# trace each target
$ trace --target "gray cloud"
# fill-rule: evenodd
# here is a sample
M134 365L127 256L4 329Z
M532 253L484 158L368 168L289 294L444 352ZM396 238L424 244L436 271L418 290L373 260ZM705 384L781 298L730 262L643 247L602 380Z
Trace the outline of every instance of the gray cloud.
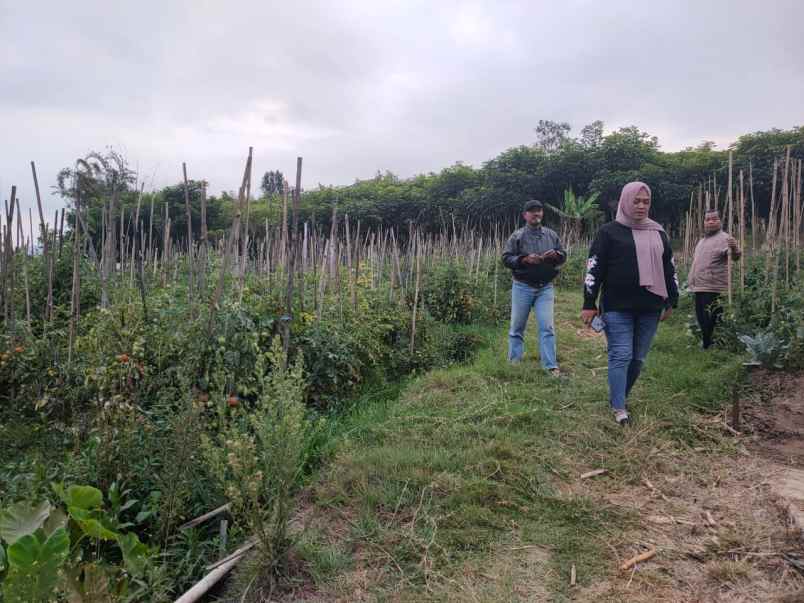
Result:
M533 142L533 128L539 119L566 120L577 129L598 118L611 129L632 123L659 137L663 148L673 150L709 139L726 146L745 131L799 125L804 94L803 39L799 32L804 6L795 0L777 0L762 4L741 0L635 2L631 1L499 2L325 2L175 2L103 3L93 0L77 3L48 2L26 5L0 0L0 87L0 195L7 197L11 184L17 184L25 207L33 198L28 161L36 160L45 189L52 185L57 171L88 151L111 145L125 153L151 186L178 183L182 161L187 161L191 176L208 178L214 190L236 188L249 144L255 147L255 170L279 169L292 176L296 154L305 157L304 186L348 183L388 169L402 176L439 169L459 160L477 165L509 147ZM60 200L47 196L50 211Z

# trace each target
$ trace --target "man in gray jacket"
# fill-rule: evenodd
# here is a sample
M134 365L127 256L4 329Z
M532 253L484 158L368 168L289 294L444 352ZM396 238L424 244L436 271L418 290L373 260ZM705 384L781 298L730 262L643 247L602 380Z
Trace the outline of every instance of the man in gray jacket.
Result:
M538 323L541 366L555 376L560 375L557 361L554 325L554 289L552 282L558 273L558 268L567 258L557 233L542 225L544 210L541 201L531 200L525 204L522 216L526 222L525 226L515 231L508 239L502 257L503 263L511 270L513 275L508 360L512 363L520 362L524 353L524 334L531 308L535 311Z
M728 275L728 255L735 261L740 259L741 251L736 240L722 229L720 217L717 211L710 210L705 213L704 222L704 236L696 245L692 265L688 275L688 286L690 291L694 293L696 315L702 334L702 349L707 349L712 345L715 327L721 318L723 309L719 302L720 294L728 291L729 284Z

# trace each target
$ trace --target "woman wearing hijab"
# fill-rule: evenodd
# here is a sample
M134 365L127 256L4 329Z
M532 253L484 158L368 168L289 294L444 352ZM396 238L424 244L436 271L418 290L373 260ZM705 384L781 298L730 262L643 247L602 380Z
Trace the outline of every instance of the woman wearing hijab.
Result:
M651 201L651 189L643 182L630 182L622 190L615 220L601 227L590 249L585 280L582 318L585 324L604 329L608 343L608 377L610 404L617 422L622 426L630 423L626 400L639 375L660 322L669 316L678 299L678 286L669 238L660 225L648 217ZM602 288L600 307L597 306L598 295Z

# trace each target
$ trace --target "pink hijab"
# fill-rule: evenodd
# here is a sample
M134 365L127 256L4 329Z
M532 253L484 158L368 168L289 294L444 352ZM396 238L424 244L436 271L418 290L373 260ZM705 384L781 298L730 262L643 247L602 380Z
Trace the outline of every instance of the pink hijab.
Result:
M634 199L641 190L645 189L650 196L650 188L644 183L636 181L625 185L622 190L617 210L616 221L631 229L635 243L639 275L640 286L644 286L652 293L664 299L668 298L663 262L664 244L660 234L664 230L658 223L647 217L641 220L634 219L633 205Z

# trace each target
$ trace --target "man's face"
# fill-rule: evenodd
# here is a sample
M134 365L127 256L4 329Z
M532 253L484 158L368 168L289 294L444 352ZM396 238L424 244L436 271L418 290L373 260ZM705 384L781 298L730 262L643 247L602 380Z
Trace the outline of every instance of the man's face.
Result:
M544 212L543 208L536 208L523 212L523 217L527 224L531 226L537 226L541 224L543 217Z
M721 226L721 222L718 214L714 213L709 213L705 215L704 224L704 228L707 233L711 233L720 230Z

